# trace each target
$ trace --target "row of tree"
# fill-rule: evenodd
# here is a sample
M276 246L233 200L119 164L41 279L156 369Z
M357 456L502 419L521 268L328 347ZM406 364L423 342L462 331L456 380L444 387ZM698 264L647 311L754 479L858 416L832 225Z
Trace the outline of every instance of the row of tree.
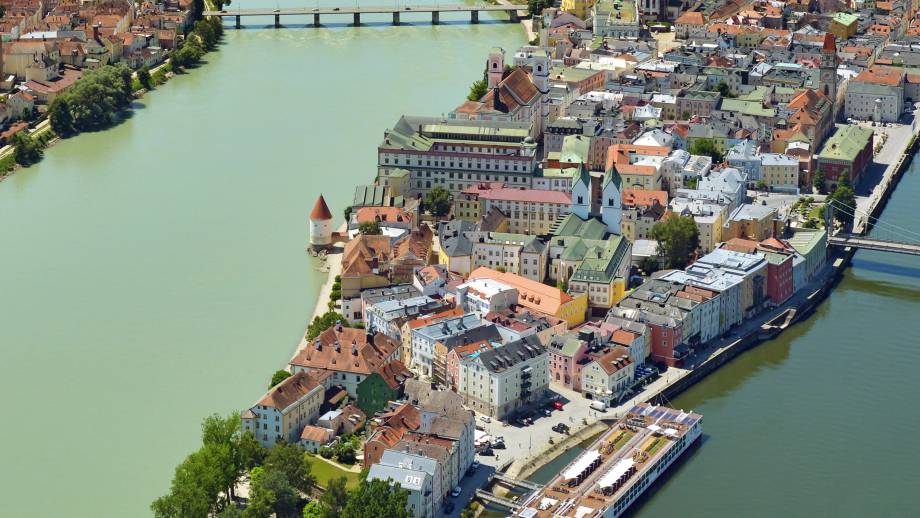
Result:
M113 121L114 115L129 105L133 98L132 79L132 72L125 64L107 65L88 71L66 91L55 98L49 106L48 114L51 126L55 133L64 137L83 131L92 131L107 128Z
M202 426L202 447L187 457L177 468L168 493L154 501L150 506L155 518L198 518L209 516L220 518L293 518L300 515L310 518L367 518L374 517L403 518L407 516L406 505L409 494L397 485L393 487L382 481L366 481L366 475L353 491L347 491L345 478L331 480L320 499L303 506L303 501L316 487L316 480L312 473L308 454L298 445L280 442L268 450L261 447L251 432L242 432L239 414L234 414L225 418L214 414L204 420ZM235 501L234 488L248 473L249 477L249 504L242 510Z

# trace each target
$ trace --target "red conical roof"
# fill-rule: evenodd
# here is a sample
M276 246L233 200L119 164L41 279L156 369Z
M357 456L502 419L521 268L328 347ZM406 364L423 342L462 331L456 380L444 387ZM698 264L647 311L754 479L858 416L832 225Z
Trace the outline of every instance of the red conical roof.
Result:
M332 220L332 215L324 198L321 194L316 201L314 206L310 214L310 220Z

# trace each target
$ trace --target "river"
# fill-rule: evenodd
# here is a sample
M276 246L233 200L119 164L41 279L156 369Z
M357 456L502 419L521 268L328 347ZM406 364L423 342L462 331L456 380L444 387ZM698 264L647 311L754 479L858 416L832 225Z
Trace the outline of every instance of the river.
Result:
M174 466L198 444L198 424L210 412L226 413L251 403L292 351L310 313L323 278L305 252L307 213L321 190L337 215L358 183L371 181L375 171L375 149L384 129L403 113L438 114L460 103L492 45L513 49L525 41L517 25L501 24L420 26L228 31L224 46L200 69L176 79L144 98L131 118L111 130L70 139L50 149L41 163L0 183L0 390L6 417L0 431L2 517L131 517L148 515L148 503L167 488ZM920 315L920 260L861 251L843 282L812 319L735 360L672 403L705 414L705 441L635 513L641 516L908 516L919 505L913 436L920 427L914 397L920 390L916 315ZM920 195L920 169L915 165L903 180L882 219L903 225L913 221L912 201Z
M112 129L67 140L49 149L43 162L0 182L0 389L5 417L0 428L0 517L147 517L149 502L167 490L174 466L199 444L199 423L207 413L238 410L252 403L293 350L311 312L323 277L305 251L308 214L321 191L337 216L350 200L355 184L371 182L376 172L376 147L385 129L404 113L427 115L445 113L465 100L469 84L480 76L488 50L496 44L512 51L526 41L517 23L449 24L433 27L426 23L411 27L388 26L228 30L220 51L207 55L207 65L173 80L140 101L131 118Z
M918 336L920 309L920 258L860 250L837 288L810 319L737 358L671 402L671 406L704 414L704 436L700 447L695 449L633 509L633 515L644 518L738 516L747 517L916 517L920 501L918 492L917 455L911 440L920 428L916 397L920 390L920 340ZM920 195L920 162L913 161L881 217L883 224L910 228L915 220L915 201ZM542 483L549 479L580 452L577 448L534 474L531 479Z

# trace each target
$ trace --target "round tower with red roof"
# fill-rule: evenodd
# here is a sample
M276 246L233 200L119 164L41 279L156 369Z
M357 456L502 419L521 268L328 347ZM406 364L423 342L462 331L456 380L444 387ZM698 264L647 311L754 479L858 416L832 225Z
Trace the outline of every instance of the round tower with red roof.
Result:
M328 206L323 196L321 194L316 201L310 215L309 221L310 241L311 248L316 249L329 248L332 244L332 238L333 230L332 228L333 218Z

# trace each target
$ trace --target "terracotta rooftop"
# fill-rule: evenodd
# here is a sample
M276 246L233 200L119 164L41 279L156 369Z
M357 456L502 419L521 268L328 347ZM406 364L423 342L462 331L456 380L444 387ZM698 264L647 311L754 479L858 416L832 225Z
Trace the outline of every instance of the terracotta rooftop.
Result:
M324 370L369 375L380 370L399 346L394 340L380 333L375 334L370 341L365 330L337 326L333 326L322 333L302 349L291 361L291 365L312 369Z
M332 215L324 198L321 194L317 199L312 210L310 214L310 220L332 220Z
M518 301L519 305L532 310L551 315L555 315L562 305L572 300L572 297L562 290L520 276L509 272L501 272L485 267L479 267L469 275L469 280L484 278L492 279L518 289L519 295Z
M283 410L291 405L318 386L319 384L315 377L311 374L303 372L298 372L270 389L256 404L259 405Z
M857 75L854 81L863 82L887 86L901 86L903 82L905 74L904 70L900 69L873 67L864 71Z
M668 202L668 195L666 191L641 190L637 189L623 189L622 194L622 201L624 206L634 206L649 207L657 203L662 206L667 206Z

